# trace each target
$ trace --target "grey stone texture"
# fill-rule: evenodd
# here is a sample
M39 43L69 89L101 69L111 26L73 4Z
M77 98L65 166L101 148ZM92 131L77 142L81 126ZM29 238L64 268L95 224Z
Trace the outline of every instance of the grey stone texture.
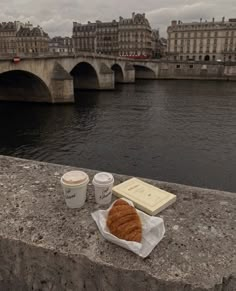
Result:
M236 291L236 194L198 188L175 184L143 179L177 195L177 202L158 215L164 219L166 230L165 237L147 258L143 259L128 251L105 240L99 232L90 214L99 208L95 203L93 186L89 183L86 203L83 208L73 210L66 207L60 183L60 178L63 173L74 168L65 166L0 156L0 291L25 291L29 290L54 291L100 290L111 291L153 291ZM130 177L114 174L116 185ZM96 171L85 169L91 180Z
M222 63L210 62L196 62L186 61L182 62L174 61L161 61L159 65L159 74L158 79L183 79L188 80L188 79L192 80L196 79L197 80L225 80L236 81L236 63L230 62L226 63L220 62Z

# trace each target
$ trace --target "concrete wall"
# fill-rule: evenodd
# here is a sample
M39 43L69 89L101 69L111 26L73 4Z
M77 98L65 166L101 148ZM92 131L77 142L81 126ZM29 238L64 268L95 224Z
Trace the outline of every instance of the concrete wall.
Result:
M73 103L74 101L74 87L73 80L68 80L64 79L66 80L52 80L52 81L50 85L50 89L53 97L51 102L54 103Z
M89 182L86 203L82 209L70 209L66 207L60 183L60 176L73 167L50 164L0 156L0 291L7 291L114 291L235 291L236 281L236 230L235 226L236 216L236 194L198 188L150 180L144 180L150 183L177 195L177 201L158 215L164 219L166 234L160 243L146 259L142 259L130 252L105 240L99 232L90 214L99 208L95 201L93 185ZM116 185L130 177L114 174ZM96 171L84 169L88 174L91 182Z
M210 79L217 80L236 80L236 65L211 63L205 62L160 62L159 77L161 79L195 79L212 80Z

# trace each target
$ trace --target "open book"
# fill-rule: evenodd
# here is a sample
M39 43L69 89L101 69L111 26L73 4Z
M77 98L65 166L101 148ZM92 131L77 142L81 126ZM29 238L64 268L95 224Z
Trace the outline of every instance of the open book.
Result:
M155 215L176 201L176 195L170 193L159 188L144 182L136 178L132 178L118 185L113 187L113 193L117 196L122 198L126 198L132 201L136 207L150 215Z

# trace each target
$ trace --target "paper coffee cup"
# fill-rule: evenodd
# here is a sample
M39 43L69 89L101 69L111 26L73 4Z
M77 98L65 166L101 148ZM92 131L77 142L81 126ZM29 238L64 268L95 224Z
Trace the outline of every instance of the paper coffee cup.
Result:
M101 172L94 176L92 183L93 183L95 191L95 197L96 203L101 204L101 205L110 203L112 198L112 188L114 183L114 179L111 173Z
M64 192L64 195L66 203L69 208L81 208L84 204L86 200L87 184L88 186L89 179L88 175L85 172L81 171L72 171L65 173L61 178L61 184L63 188Z

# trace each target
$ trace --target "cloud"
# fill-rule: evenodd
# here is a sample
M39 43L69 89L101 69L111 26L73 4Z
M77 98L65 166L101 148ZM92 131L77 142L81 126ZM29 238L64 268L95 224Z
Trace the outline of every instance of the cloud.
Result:
M227 18L236 16L236 9L235 0L214 0L216 1L208 0L203 1L195 0L147 0L143 1L131 0L122 1L112 0L50 0L52 1L44 0L39 1L27 0L1 0L0 21L10 21L19 20L25 22L30 21L35 25L41 25L46 32L51 36L60 35L71 35L72 31L72 24L74 20L83 23L96 20L109 21L114 19L118 20L119 16L130 17L132 12L145 12L153 28L160 28L161 34L165 36L165 32L167 27L173 19L185 21L189 22L198 20L201 18L210 20L213 17L220 20L224 15Z

